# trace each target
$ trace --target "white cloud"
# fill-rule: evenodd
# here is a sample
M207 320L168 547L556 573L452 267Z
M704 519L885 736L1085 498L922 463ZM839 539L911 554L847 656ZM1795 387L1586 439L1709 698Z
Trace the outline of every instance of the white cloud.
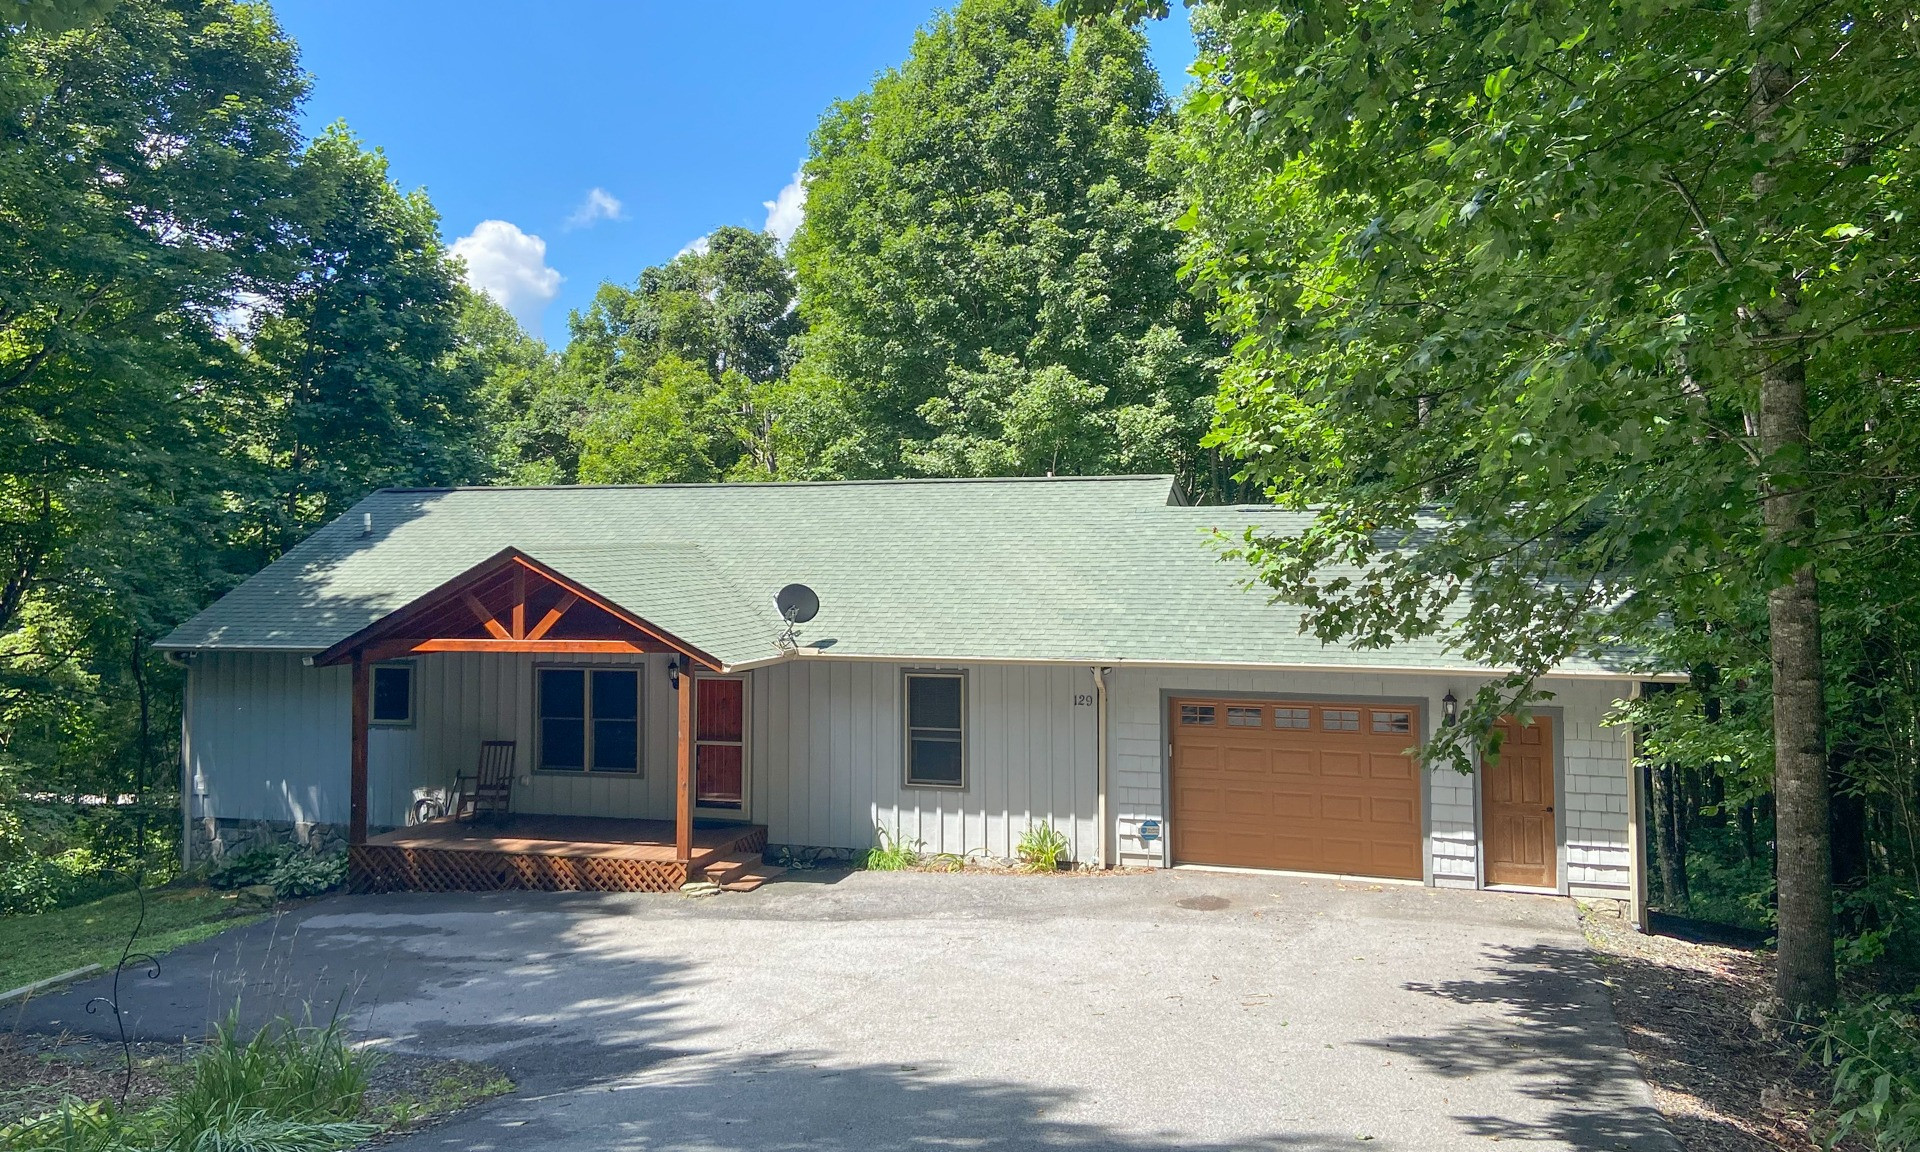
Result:
M279 314L276 305L266 296L246 290L237 290L231 295L228 307L216 311L212 317L215 330L221 335L232 337L244 343L251 341L260 319L265 316Z
M563 279L560 273L545 264L546 244L539 236L526 234L513 224L503 220L483 220L469 234L458 239L450 247L451 254L465 261L468 285L487 294L516 317L531 334L539 335L541 314L546 304L554 298Z
M580 205L571 213L566 222L568 228L588 227L600 220L623 220L623 203L601 187L593 187Z
M796 171L790 182L781 189L774 200L763 202L767 212L764 230L772 234L784 245L795 233L803 220L805 199L805 180L803 171Z
M710 235L702 235L683 246L676 254L676 258L690 254L699 255L704 255L710 250Z

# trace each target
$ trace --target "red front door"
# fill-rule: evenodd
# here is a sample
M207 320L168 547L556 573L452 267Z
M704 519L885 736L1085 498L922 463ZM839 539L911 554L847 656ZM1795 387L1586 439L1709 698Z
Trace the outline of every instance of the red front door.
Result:
M696 682L696 746L695 801L700 808L743 809L744 789L744 680L700 677Z

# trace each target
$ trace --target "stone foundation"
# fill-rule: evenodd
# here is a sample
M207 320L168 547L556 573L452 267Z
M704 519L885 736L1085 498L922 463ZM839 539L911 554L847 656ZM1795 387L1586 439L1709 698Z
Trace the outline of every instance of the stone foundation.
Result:
M344 851L348 843L347 828L342 824L261 820L248 820L205 817L188 822L191 836L186 864L190 868L217 863L227 857L258 848L297 844L321 855Z

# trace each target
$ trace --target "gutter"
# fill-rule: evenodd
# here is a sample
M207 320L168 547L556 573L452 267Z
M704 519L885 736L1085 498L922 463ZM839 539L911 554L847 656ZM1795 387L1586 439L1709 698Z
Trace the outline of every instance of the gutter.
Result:
M836 653L829 650L804 646L772 656L722 664L725 675L772 666L788 660L801 659L828 661L895 663L913 665L945 664L962 665L1068 665L1089 666L1094 660L1109 668L1117 667L1187 669L1221 669L1318 673L1449 675L1487 678L1505 675L1504 670L1470 666L1426 665L1281 663L1256 661L1132 659L1123 657L1026 657L919 654L900 655ZM1687 674L1604 670L1554 671L1544 674L1543 680L1637 681L1687 683L1691 679Z
M185 671L183 678L180 724L181 772L180 805L182 822L180 846L182 873L190 872L192 865L192 815L194 799L191 790L192 779L191 730L190 720L192 715L194 678L191 666L183 664ZM169 660L174 655L170 651Z
M1109 803L1110 781L1110 761L1108 745L1108 726L1109 706L1107 677L1110 669L1103 667L1095 667L1090 670L1094 680L1096 703L1096 737L1095 746L1098 832L1096 853L1097 867L1103 870L1110 868L1111 817Z
M1119 667L1186 669L1222 669L1313 673L1394 674L1484 677L1502 676L1505 670L1460 665L1329 664L1207 660L1160 660L1117 657L1025 657L922 654L897 655L840 653L804 646L769 656L734 662L716 658L723 676L772 666L794 659L853 662L857 661L925 665L929 663L995 665L1088 665L1096 659L1110 670ZM1690 683L1690 674L1621 670L1555 670L1543 675L1542 680L1583 680ZM165 645L157 643L153 647L174 654L251 651L307 655L305 663L311 667L314 656L325 650L308 645Z

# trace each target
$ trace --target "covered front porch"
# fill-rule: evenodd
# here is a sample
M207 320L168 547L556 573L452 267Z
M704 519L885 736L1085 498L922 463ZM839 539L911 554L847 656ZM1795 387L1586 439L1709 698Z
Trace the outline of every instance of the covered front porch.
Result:
M759 864L767 830L746 822L739 785L744 747L736 730L731 741L711 739L710 727L740 727L738 680L716 679L720 662L545 563L510 548L315 656L313 664L350 666L352 702L349 785L349 885L354 891L531 889L565 891L672 891L695 879L749 887L770 873ZM370 742L390 752L399 738L432 761L444 763L481 744L506 751L508 767L495 810L443 816L399 827L389 794L396 780L382 767L377 797L369 799ZM451 660L469 672L477 659L497 673L491 689L449 672L417 717L408 705L410 733L381 727L374 700L389 700L372 682L375 666L429 668ZM633 707L648 682L669 690L647 710ZM735 812L713 812L717 794L731 799ZM504 691L497 675L526 682ZM714 708L720 701L734 704L730 719ZM564 693L576 706L552 705ZM639 713L657 708L653 723ZM568 720L543 718L555 709Z

